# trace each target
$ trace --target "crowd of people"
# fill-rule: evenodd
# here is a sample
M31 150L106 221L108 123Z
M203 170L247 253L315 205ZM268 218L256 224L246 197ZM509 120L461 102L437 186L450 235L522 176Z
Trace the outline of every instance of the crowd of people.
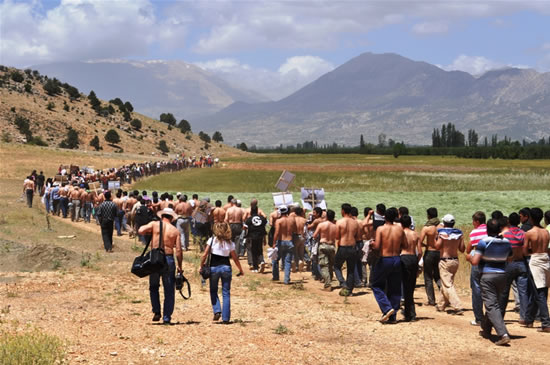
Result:
M459 251L471 265L472 306L474 317L470 324L481 327L480 335L489 339L493 327L499 338L496 345L505 345L511 340L504 321L509 295L513 291L522 326L532 328L536 319L541 321L540 332L550 332L547 302L550 279L550 211L543 212L540 208L525 208L506 216L500 211L492 212L489 219L481 210L472 215L473 230L466 239L451 214L446 214L440 221L436 207L427 209L425 223L419 233L406 207L394 208L379 204L373 209L364 207L362 219L357 208L347 203L341 206L341 219L337 220L335 210L316 207L308 213L298 204L278 206L268 215L259 208L257 199L252 199L248 209L243 208L241 201L230 195L224 205L219 199L212 204L209 198L179 193L172 195L115 189L113 198L107 189L109 181L132 182L144 176L188 167L184 160L128 165L121 168L94 172L59 172L66 180L59 182L48 179L45 183L42 173L25 179L23 188L31 207L34 189L44 196L44 203L48 212L66 217L70 213L71 219L89 222L93 216L101 228L105 251L112 252L113 230L119 235L124 231L155 248L162 242L168 258L170 270L150 277L150 292L155 321L170 322L174 306L175 271L182 272L182 252L190 250L191 240L202 254L200 268L210 267L210 293L214 319L230 323L231 257L242 275L239 257L246 256L251 273L263 273L270 264L272 280L278 281L282 270L284 284L291 284L291 273L310 271L314 279L321 282L324 290L331 291L337 287L341 296L351 296L355 288L370 287L382 313L380 323L396 323L400 307L405 321L417 321L414 294L418 275L423 274L428 306L434 306L434 310L455 315L464 315L464 307L455 289L454 280L459 268ZM162 316L159 295L161 278L163 283L165 299ZM101 191L89 191L89 182L102 182ZM218 297L218 284L221 279L223 307ZM160 222L165 222L161 241ZM542 227L543 218L547 228Z

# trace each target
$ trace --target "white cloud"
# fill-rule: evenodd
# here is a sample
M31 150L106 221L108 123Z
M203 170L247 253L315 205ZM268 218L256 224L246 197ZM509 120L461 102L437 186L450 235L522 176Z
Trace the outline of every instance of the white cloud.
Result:
M445 33L448 32L449 28L447 24L443 22L424 22L422 23L418 23L414 25L412 29L414 33L422 35L429 34Z
M79 0L62 0L59 5L45 12L42 10L40 2L23 3L6 0L0 6L0 16L2 39L0 46L1 62L10 65L22 66L44 62L72 60L83 60L101 58L115 58L147 55L149 45L155 42L162 47L180 47L186 32L186 25L189 19L175 15L160 20L155 16L153 7L149 0L129 0L107 1Z
M278 100L291 94L326 73L334 69L334 65L327 61L319 57L311 56L297 56L288 58L276 71L269 70L264 68L256 68L246 64L240 63L238 60L230 58L218 59L206 62L195 63L196 65L217 75L225 79L229 82L247 89L255 90L268 97L274 100Z
M519 65L505 64L495 61L486 58L482 56L471 56L460 54L449 66L438 66L441 68L449 71L453 70L457 70L467 72L475 76L479 76L490 70L500 69L512 67L517 68L529 68L525 65Z

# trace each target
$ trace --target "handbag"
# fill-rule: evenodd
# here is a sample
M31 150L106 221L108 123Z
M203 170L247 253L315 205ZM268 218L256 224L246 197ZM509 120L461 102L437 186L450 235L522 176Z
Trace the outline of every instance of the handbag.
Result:
M146 253L150 242L146 245L141 255L135 258L131 268L132 273L141 278L148 276L154 273L158 273L164 271L168 265L167 264L163 243L163 222L160 221L159 235L160 233L159 242L159 247L151 250Z
M206 262L204 266L200 268L199 273L202 277L203 279L207 279L210 278L211 274L211 270L210 265L212 248L213 240L213 238L210 238L210 245L209 254Z

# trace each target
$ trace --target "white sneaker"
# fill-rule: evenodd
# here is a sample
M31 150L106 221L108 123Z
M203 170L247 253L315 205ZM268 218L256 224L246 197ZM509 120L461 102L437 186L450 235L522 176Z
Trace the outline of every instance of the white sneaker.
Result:
M298 270L299 272L303 272L304 270L303 271L304 267L304 262L301 260L300 259L298 266Z

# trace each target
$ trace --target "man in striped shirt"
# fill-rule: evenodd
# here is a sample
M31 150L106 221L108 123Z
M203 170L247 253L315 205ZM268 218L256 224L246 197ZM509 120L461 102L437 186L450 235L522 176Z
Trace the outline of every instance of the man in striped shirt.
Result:
M523 247L525 232L519 228L520 218L518 214L514 212L508 218L507 226L502 233L504 238L508 239L511 244L513 254L512 261L507 263L506 268L506 273L507 281L500 303L502 315L504 317L511 287L513 282L516 281L519 300L520 312L520 324L525 322L525 318L529 300L528 295L528 271L525 259L523 255Z
M483 302L481 297L480 280L481 277L478 266L472 265L471 270L470 285L472 292L472 306L475 318L471 323L473 325L480 325L483 315ZM472 254L480 240L481 240L487 237L487 230L485 213L481 211L476 211L472 217L472 223L474 227L469 236L469 242L466 251L468 255ZM467 255L467 260L471 262L471 257Z

